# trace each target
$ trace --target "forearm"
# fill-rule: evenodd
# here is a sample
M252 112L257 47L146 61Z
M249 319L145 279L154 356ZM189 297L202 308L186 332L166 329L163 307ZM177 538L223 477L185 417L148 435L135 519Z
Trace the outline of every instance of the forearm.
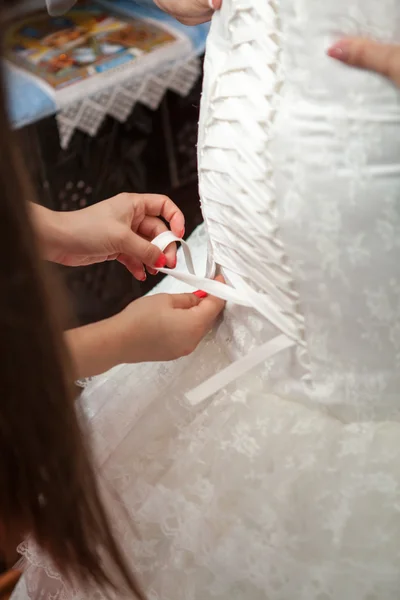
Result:
M75 369L75 375L77 379L96 376L107 371L117 365L123 362L123 349L121 339L118 333L116 320L112 318L97 323L77 328L66 332L65 337Z
M30 203L30 208L33 225L40 247L42 256L45 260L54 261L56 256L59 254L63 246L65 235L64 229L62 223L61 213L55 212L34 203Z
M66 332L65 337L75 369L75 377L79 379L96 376L105 372L118 365L126 363L138 363L153 360L152 355L156 353L151 343L149 348L147 329L141 310L136 310L133 303L126 309L114 316L94 324L77 328Z

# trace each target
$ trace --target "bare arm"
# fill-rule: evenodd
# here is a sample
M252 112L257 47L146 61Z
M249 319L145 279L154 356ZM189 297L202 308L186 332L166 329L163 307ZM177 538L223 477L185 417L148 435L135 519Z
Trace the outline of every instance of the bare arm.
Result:
M97 375L106 371L119 364L175 360L192 352L215 323L225 304L222 300L203 294L162 294L146 297L136 300L120 313L109 319L67 332L65 336L75 367L75 372L78 379Z
M82 379L88 377L93 377L109 370L115 366L124 362L123 350L123 346L113 319L109 319L100 322L70 330L65 333L65 339L74 365L76 379Z
M59 253L65 240L65 231L62 220L62 213L55 212L34 203L29 203L32 221L37 238L39 242L42 256L45 260L53 261L55 256Z

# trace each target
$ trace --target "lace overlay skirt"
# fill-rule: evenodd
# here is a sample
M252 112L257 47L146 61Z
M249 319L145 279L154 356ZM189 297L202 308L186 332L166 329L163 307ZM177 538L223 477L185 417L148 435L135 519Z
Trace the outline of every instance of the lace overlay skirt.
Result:
M105 492L117 534L150 600L381 600L398 600L400 585L400 424L387 422L342 423L320 411L269 393L263 377L255 371L204 403L193 407L185 400L185 392L231 361L216 331L191 356L170 364L123 366L91 382L86 389L81 403L90 423ZM69 589L45 557L28 541L21 549L28 561L25 576L13 600L99 600L104 597L100 590ZM198 265L205 260L205 236L201 228L193 237L191 243ZM180 284L165 279L159 290L183 289Z

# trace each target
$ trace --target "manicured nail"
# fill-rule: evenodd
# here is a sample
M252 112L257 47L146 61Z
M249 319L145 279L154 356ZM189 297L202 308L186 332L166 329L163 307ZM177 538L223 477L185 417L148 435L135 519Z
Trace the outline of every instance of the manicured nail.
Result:
M183 228L179 234L178 236L179 238L183 238L185 234L185 228Z
M146 281L147 277L146 273L144 271L142 275L142 277L138 280L143 282Z
M162 268L166 266L167 260L166 256L163 254L161 254L154 266L154 267L158 269Z
M347 40L342 40L332 46L327 52L328 56L335 59L339 60L343 62L348 62L350 55L350 42L346 41Z
M208 0L209 5L212 10L215 10L215 8L213 0Z
M203 299L207 297L208 295L207 293L201 290L198 290L194 292L194 295L198 297L199 299Z

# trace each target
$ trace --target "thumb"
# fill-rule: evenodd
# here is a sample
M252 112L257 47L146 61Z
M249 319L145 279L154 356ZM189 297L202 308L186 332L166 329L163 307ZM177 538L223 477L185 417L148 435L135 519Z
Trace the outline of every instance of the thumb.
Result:
M199 303L199 304L192 309L193 315L200 324L205 332L212 328L216 320L225 307L225 301L213 296L208 296Z
M193 318L195 318L205 333L212 328L216 320L225 307L226 302L214 296L207 296L192 308ZM225 282L222 276L217 276L215 280L225 283Z
M202 299L193 294L179 294L172 296L172 304L173 308L185 311L179 314L181 323L186 322L188 333L193 326L195 332L198 337L198 341L212 329L218 317L224 308L225 302L213 296L208 296Z
M338 42L328 50L328 55L333 58L350 65L357 67L374 71L392 80L396 85L400 85L400 45L388 45L361 38L353 38L351 39L345 39Z
M122 237L121 248L121 253L132 259L137 258L144 264L149 267L161 268L165 267L167 260L166 256L161 251L158 247L133 232L130 230Z
M183 293L171 295L172 306L174 309L187 310L199 305L201 301L195 294L191 293Z
M187 293L185 294L178 294L171 296L172 298L173 308L187 310L193 309L193 314L190 318L196 318L197 320L204 321L206 328L208 328L208 322L212 325L225 306L225 301L215 297L206 295L205 297L199 296L194 293ZM225 283L225 282L222 276L217 276L215 280Z

